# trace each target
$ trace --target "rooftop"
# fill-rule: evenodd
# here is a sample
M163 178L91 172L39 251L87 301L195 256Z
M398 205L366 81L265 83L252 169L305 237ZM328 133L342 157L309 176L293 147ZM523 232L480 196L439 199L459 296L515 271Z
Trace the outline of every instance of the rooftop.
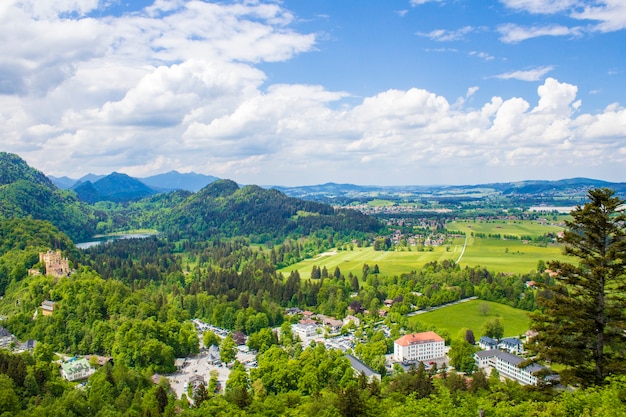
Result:
M429 331L420 333L408 334L396 340L395 343L404 346L408 346L414 344L436 342L441 342L445 340L433 331Z

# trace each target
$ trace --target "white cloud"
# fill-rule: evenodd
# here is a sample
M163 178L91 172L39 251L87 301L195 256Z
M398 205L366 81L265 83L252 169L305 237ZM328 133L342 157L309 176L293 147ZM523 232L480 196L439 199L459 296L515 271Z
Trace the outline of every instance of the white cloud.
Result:
M499 0L507 7L520 11L524 11L535 14L560 14L576 20L591 21L596 24L568 28L561 25L549 25L541 27L534 27L524 28L513 25L505 25L500 28L503 42L517 42L537 36L566 36L571 35L576 36L593 31L610 32L626 29L626 3L622 0Z
M442 29L434 30L428 33L416 32L416 35L429 38L430 39L436 41L444 42L460 40L464 38L467 34L472 32L477 29L469 25L464 27L456 30L451 31Z
M518 10L525 11L536 14L549 14L571 10L571 9L579 4L581 0L499 0L507 7Z
M547 78L543 85L539 86L537 91L540 98L538 105L533 110L533 112L549 112L554 114L567 115L571 114L571 107L576 108L580 105L574 101L576 97L578 89L576 86L569 84L560 82L553 78Z
M79 176L88 172L107 173L115 170L141 176L174 169L202 172L236 179L243 183L292 184L337 180L361 183L456 183L476 181L469 173L480 172L485 177L510 170L545 173L578 172L591 166L606 167L607 172L626 163L626 111L617 104L595 113L581 113L575 85L548 78L538 86L536 99L496 96L477 104L482 91L471 83L462 97L452 104L442 96L422 88L392 89L359 99L341 91L330 91L320 85L272 84L255 63L287 59L315 47L315 35L295 33L290 27L294 17L277 3L244 2L228 5L195 1L159 0L149 9L121 16L58 18L58 13L71 13L71 2L34 4L40 17L34 18L35 11L0 3L0 43L0 126L5 151L19 152L29 163L49 174ZM549 66L500 74L497 78L540 81L553 69ZM90 2L73 5L79 17L89 12ZM451 34L445 32L432 38L443 39ZM488 61L489 55L471 54ZM463 107L471 97L472 109Z
M443 0L410 0L410 5L414 7L417 6L425 4L431 2L437 3L439 2L443 2Z
M99 0L20 0L16 1L6 0L17 6L32 16L38 19L55 19L65 14L75 14L83 16L92 11L98 9L99 4Z
M529 27L525 27L514 24L505 24L499 26L497 29L501 36L500 40L505 43L517 43L529 39L544 36L566 36L575 37L579 36L583 33L583 29L580 27L568 27L560 25L537 26Z
M591 5L586 4L581 11L572 13L571 16L576 19L598 21L594 29L603 32L611 32L626 29L626 3L622 0L605 0L603 1L596 1Z
M469 54L471 56L475 56L485 61L490 61L494 59L495 59L495 57L485 52L474 51L470 51Z
M494 76L495 78L504 79L515 79L523 81L537 81L541 79L546 74L553 70L553 66L542 66L544 67L539 67L528 70L518 70L505 73Z

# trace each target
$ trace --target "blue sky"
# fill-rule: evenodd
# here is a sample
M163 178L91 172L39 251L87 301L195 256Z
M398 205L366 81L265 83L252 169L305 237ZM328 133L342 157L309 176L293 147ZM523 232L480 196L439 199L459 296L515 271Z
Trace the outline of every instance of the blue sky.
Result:
M583 177L626 182L626 3L622 0L344 0L226 1L8 0L0 5L0 132L4 151L15 152L48 175L78 177L88 173L105 174L116 171L140 177L173 170L193 171L260 185L302 185L329 182L365 184L460 184Z

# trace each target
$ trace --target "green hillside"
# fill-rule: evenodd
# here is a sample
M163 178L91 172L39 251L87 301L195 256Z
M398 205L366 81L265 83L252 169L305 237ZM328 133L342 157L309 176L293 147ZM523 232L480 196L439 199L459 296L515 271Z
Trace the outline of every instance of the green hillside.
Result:
M54 186L44 174L30 167L20 158L16 155L2 152L0 156L0 217L5 219L31 217L36 219L49 221L73 239L77 240L86 239L94 234L97 221L93 209L78 200L73 192L63 191Z

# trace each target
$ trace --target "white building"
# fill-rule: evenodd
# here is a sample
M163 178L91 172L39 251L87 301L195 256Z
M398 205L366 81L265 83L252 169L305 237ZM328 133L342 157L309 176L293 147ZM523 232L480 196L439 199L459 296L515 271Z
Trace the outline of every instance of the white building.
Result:
M398 362L409 361L425 361L443 357L445 356L445 344L444 339L439 336L434 331L425 332L406 335L394 341L394 350L393 359Z
M478 367L482 369L489 368L495 369L499 372L500 376L508 378L516 381L523 385L538 385L538 380L537 373L545 368L537 364L532 364L525 367L518 366L526 360L510 353L495 349L491 350L485 350L475 353L475 360Z
M292 325L292 330L294 335L298 336L300 340L304 342L313 337L317 336L318 324L312 320L301 320L299 323Z
M524 353L523 345L520 339L513 337L505 338L499 341L498 346L499 349L504 350L510 353L515 354L519 354Z
M494 339L491 338L487 336L482 336L479 340L478 344L480 348L484 350L488 350L497 349L498 346L498 342Z
M66 362L62 363L61 370L61 374L66 380L70 381L74 381L87 378L96 371L92 368L88 361L84 358L79 359L72 359Z

